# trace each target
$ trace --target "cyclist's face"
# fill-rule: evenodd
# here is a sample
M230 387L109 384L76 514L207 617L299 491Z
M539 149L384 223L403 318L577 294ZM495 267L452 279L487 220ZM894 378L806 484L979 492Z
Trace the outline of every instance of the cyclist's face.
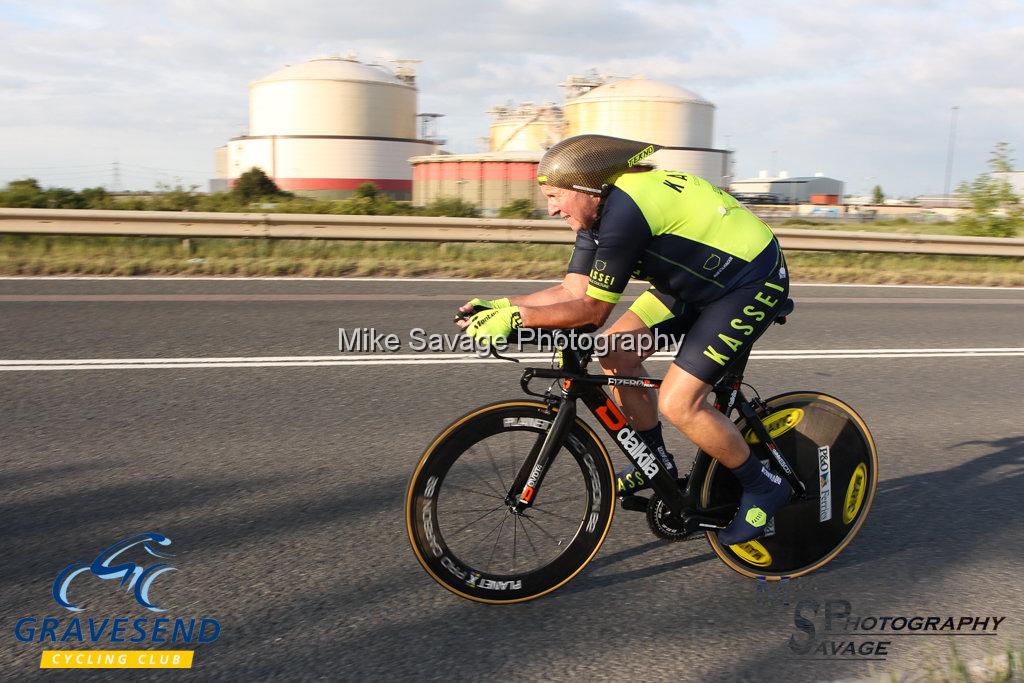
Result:
M561 216L574 231L590 228L596 220L600 197L586 193L542 184L541 189L547 199L548 215L553 216Z

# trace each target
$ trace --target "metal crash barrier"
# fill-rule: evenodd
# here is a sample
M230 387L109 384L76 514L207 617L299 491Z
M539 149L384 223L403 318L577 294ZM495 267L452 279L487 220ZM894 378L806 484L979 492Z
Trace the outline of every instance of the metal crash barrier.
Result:
M573 243L573 234L561 220L536 220L259 213L220 213L96 210L21 209L0 209L0 233L114 236L141 236L191 238L207 237L224 238L312 239L403 241L534 243L567 244ZM787 250L1024 257L1024 239L776 228L774 232Z

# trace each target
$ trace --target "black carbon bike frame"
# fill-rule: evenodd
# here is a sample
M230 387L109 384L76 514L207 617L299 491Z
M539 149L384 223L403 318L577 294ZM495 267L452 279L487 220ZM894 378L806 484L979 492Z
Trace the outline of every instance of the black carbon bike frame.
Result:
M697 453L683 488L654 455L641 437L629 424L621 409L602 387L633 387L658 389L663 381L657 378L592 375L583 368L591 354L565 348L562 352L562 367L558 369L526 368L520 382L525 393L543 399L556 415L546 435L535 443L507 493L506 504L520 513L532 506L554 456L559 450L568 431L577 415L577 400L581 400L638 471L645 473L655 493L660 497L687 534L703 529L712 530L721 529L729 524L736 511L735 505L701 509L699 502L702 487L713 459L702 450ZM748 400L741 391L742 375L749 357L749 349L735 360L728 373L713 388L716 410L729 417L736 408L757 437L780 474L788 480L794 491L794 500L807 499L805 484L799 479L762 422L767 412L765 404L758 398ZM556 380L545 394L532 391L529 385L535 378Z

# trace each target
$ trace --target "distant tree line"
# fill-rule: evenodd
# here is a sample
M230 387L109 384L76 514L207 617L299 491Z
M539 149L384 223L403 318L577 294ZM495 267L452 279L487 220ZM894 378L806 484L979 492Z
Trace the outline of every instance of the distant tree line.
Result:
M300 197L282 190L258 167L241 174L228 192L200 194L196 185L190 188L161 186L159 192L151 196L114 196L102 187L88 188L78 191L65 188L42 188L36 179L14 180L0 191L0 206L11 208L89 209L218 212L246 212L255 210L280 213L358 215L401 215L449 217L480 217L480 209L476 205L454 197L439 198L422 207L415 207L408 203L394 200L370 182L358 187L350 198L339 200L329 200ZM536 214L530 200L516 200L499 210L499 216L509 218L532 218Z

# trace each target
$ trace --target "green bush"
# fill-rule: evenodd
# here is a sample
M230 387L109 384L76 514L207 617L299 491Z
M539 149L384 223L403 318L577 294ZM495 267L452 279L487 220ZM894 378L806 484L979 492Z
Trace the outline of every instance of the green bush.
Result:
M967 196L971 203L972 213L958 222L958 231L966 235L998 237L1012 237L1016 235L1024 223L1024 214L1020 200L1007 180L983 173L970 183L964 182L958 188L959 193ZM1010 147L1008 143L996 143L988 163L993 172L1008 172L1013 170Z
M1002 237L1016 237L1022 226L1022 221L1011 217L990 215L986 216L970 215L962 218L956 224L958 233L967 236Z
M281 191L273 180L261 169L253 166L249 171L242 173L232 186L230 193L241 203L249 203L261 199L292 197L291 193Z
M421 215L427 216L444 217L480 217L480 209L474 204L455 197L443 197L435 200L426 205L421 211Z
M499 209L498 214L498 218L517 219L530 219L536 217L537 212L532 201L528 199L516 199Z

